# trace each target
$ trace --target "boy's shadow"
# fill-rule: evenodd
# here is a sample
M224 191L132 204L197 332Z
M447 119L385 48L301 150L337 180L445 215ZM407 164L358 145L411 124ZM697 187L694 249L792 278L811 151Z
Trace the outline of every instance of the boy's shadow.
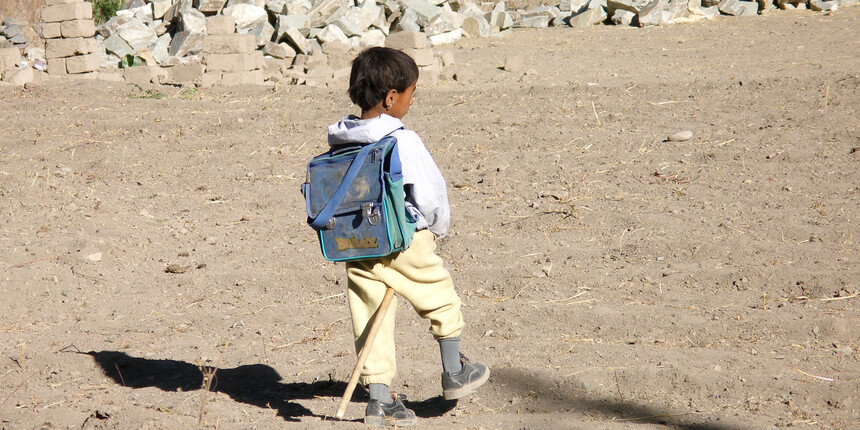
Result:
M260 364L252 364L229 369L215 369L210 391L224 393L236 401L264 408L276 410L278 415L289 421L298 421L298 417L311 416L323 419L334 419L328 416L315 414L303 406L292 401L296 399L310 399L321 396L341 398L347 384L340 381L329 381L281 383L282 378L271 366ZM155 360L133 357L119 351L90 351L85 354L92 356L104 374L125 387L136 388L155 387L165 391L191 391L203 388L204 378L203 371L210 371L214 369L176 360ZM445 401L438 397L419 402L408 402L419 417L438 417L456 407L456 401ZM357 389L352 400L366 401L366 392Z

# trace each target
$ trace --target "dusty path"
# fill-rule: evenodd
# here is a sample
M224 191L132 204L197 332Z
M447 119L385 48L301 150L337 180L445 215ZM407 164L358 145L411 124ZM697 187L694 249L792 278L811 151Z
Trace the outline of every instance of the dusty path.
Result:
M408 395L425 428L782 428L860 428L860 263L860 136L858 116L860 80L860 6L828 16L800 11L649 29L611 28L523 30L499 39L465 41L453 47L460 81L420 86L406 123L422 136L448 179L455 220L451 233L440 245L464 300L468 323L463 350L494 369L489 386L454 407L439 400L438 352L424 325L405 304L399 310L399 376L393 388ZM345 300L343 267L323 262L305 219L298 189L306 160L323 150L323 126L352 111L342 85L335 88L290 87L195 91L166 87L140 89L97 81L0 89L0 303L0 428L194 428L201 413L204 428L364 428L359 422L330 419L354 361ZM204 395L200 365L219 367L213 393ZM524 56L526 75L497 68L511 55ZM665 142L666 135L692 129L693 140ZM360 420L364 401L358 395L347 418Z

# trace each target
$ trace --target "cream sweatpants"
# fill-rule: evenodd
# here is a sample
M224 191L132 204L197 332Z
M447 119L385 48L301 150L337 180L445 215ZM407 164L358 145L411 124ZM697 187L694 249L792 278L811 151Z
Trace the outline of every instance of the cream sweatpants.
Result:
M464 325L461 310L461 301L454 289L450 274L443 266L441 258L435 254L437 237L427 229L415 232L412 244L407 250L384 258L347 263L348 297L357 353L363 349L370 322L381 302L388 285L409 302L420 316L431 321L430 333L437 339L459 337ZM360 382L364 385L375 383L390 385L396 372L396 362L394 338L394 329L397 300L395 296L379 330L361 374Z

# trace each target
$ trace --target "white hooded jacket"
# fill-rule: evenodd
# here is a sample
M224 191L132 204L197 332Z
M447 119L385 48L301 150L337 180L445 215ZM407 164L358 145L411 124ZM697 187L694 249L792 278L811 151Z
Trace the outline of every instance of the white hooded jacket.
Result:
M413 218L417 220L417 230L428 229L439 237L444 237L450 225L450 211L445 180L419 136L413 131L405 129L401 120L383 113L379 117L363 120L354 116L349 116L328 127L328 142L331 147L353 143L363 144L376 142L389 134L397 139L406 193L406 209Z

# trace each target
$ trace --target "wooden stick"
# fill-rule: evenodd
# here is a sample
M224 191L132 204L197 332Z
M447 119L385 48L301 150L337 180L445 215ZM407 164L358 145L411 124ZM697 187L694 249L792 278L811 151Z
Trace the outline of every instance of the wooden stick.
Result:
M371 326L363 347L359 355L358 360L337 410L336 417L341 418L343 417L354 390L357 384L361 371L368 356L372 345L378 332L390 304L394 296L394 290L388 287L381 303L371 323Z

